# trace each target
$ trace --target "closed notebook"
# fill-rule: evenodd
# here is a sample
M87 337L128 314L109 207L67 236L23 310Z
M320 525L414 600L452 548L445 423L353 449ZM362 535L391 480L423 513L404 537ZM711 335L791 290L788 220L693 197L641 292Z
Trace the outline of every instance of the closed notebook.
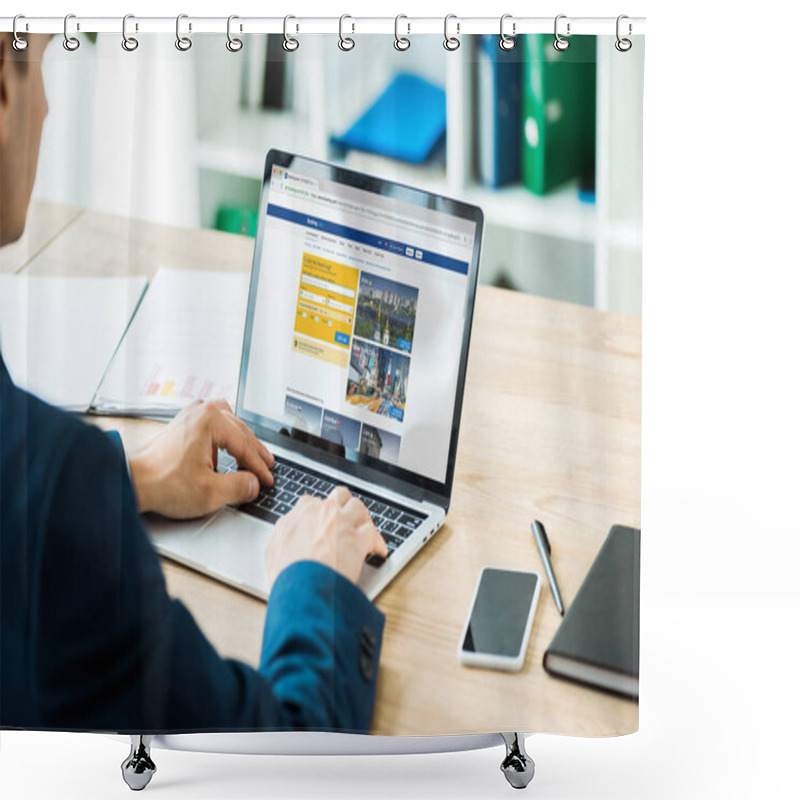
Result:
M640 533L638 529L615 525L610 531L544 656L544 667L548 673L639 700L639 589Z
M552 35L532 34L522 38L525 51L523 86L523 140L522 169L523 183L531 191L540 195L567 181L593 173L595 160L596 74L596 38L591 36L571 37L569 49L562 51L554 50Z

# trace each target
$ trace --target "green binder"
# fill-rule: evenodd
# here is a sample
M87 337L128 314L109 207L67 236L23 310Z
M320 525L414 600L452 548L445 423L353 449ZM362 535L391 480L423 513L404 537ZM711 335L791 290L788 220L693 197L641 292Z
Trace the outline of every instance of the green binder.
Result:
M562 52L553 48L553 35L535 34L522 37L525 50L524 68L526 72L523 82L523 183L531 191L540 195L569 180L593 174L595 161L596 65L596 36L575 36L570 39L570 47Z

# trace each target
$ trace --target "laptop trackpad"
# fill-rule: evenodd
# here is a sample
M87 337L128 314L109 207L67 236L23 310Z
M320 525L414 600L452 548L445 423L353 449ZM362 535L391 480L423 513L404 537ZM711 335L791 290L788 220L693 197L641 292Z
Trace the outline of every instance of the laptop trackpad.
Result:
M267 581L265 561L265 550L273 526L245 514L225 508L197 533L188 537L185 553L195 562L222 578L266 594Z

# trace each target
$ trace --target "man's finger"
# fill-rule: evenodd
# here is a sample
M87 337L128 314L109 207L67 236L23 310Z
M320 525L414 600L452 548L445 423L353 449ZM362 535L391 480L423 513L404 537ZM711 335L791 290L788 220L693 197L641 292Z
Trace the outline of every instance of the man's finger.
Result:
M367 508L361 500L351 495L344 509L355 526L359 526L365 522L372 524L372 518Z
M344 486L339 485L335 487L328 497L340 506L345 506L352 496L348 489Z
M218 408L222 411L226 411L230 413L234 413L229 403L223 398L214 398L216 399L208 400L209 404L214 406Z
M312 496L313 495L304 494L299 497L299 500L295 503L294 508L303 508L309 505L313 504L313 501L319 499Z
M249 429L245 432L234 423L232 417L223 413L218 413L214 418L211 431L214 445L223 448L236 459L238 465L253 472L264 485L270 486L274 484L274 479L267 465L255 446L257 440Z
M247 471L238 471L229 473L214 473L212 480L212 487L211 494L215 507L219 508L224 505L236 505L253 501L258 496L259 488L258 478L252 473Z
M274 457L266 447L255 435L246 424L245 422L237 417L231 412L230 418L242 431L246 438L252 438L253 443L258 453L270 469L274 467L275 461Z
M260 442L243 420L237 417L227 400L220 398L209 401L209 404L214 406L229 417L226 417L239 427L248 439L252 437L254 445L258 453L271 470L275 463L275 458L262 442Z
M388 557L389 553L387 544L384 538L377 530L371 522L363 527L368 544L368 552L376 554L384 558Z
M274 468L276 461L275 457L267 447L261 441L257 440L257 445L262 452L262 456L266 462L270 467L270 469Z

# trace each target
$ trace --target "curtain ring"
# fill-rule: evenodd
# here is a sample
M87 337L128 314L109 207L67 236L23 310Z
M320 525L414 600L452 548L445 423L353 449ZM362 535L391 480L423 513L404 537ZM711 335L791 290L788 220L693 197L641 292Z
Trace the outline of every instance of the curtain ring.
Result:
M556 15L554 26L554 33L555 37L553 45L556 50L561 52L566 50L569 48L570 44L569 40L560 36L558 30L558 24L560 19L565 19L568 17L563 14ZM570 22L567 22L567 36L570 36Z
M190 49L192 45L192 42L190 38L186 36L182 36L180 30L180 23L182 19L188 18L188 14L179 14L176 19L176 38L175 45L178 50L184 52ZM191 33L191 23L189 23L189 30Z
M450 19L457 19L456 14L447 14L444 20L444 40L443 45L445 49L452 52L458 49L460 45L460 40L456 37L452 37L448 35L448 24ZM460 33L460 23L456 22L456 30L457 34Z
M78 49L80 45L80 40L76 37L68 35L68 23L70 19L75 19L77 15L70 13L65 16L64 21L64 36L63 47L68 51L72 52Z
M343 32L343 23L345 19L353 19L349 14L345 14L340 17L339 24L339 39L338 46L343 51L349 51L353 49L355 45L355 43L353 39L349 37L344 37ZM355 33L355 24L351 22L352 28L351 33Z
M283 33L284 39L282 43L283 49L289 52L293 52L297 50L299 46L299 40L288 35L288 21L297 18L291 15L287 15L284 19L283 28Z
M399 21L402 19L407 19L407 15L401 14L395 18L395 37L394 46L396 50L401 51L408 50L411 45L410 39L404 37L400 37L399 32ZM410 23L407 23L407 33L410 34Z
M502 50L507 51L514 49L516 42L513 38L506 36L504 32L504 23L506 19L512 18L512 14L503 14L500 20L500 33L499 46ZM516 23L512 22L512 36L516 35Z
M122 27L122 40L121 45L123 49L129 52L135 51L138 47L139 43L137 39L127 35L127 23L129 19L135 19L134 15L130 14L126 14L123 18ZM136 29L138 32L138 24L136 24Z
M623 19L629 19L627 15L621 15L617 18L616 27L616 37L615 48L620 52L626 52L630 50L632 46L631 40L627 38L621 38L620 33L620 24ZM632 31L632 26L630 22L628 24L628 35L631 35Z
M25 19L25 15L18 14L13 19L13 27L12 25L13 38L12 45L15 50L19 51L23 51L27 49L29 43L27 39L20 37L17 30L17 24L19 19ZM27 22L26 24L26 31L27 29Z
M243 46L243 43L241 39L233 37L231 31L231 24L234 19L239 19L238 15L229 15L227 22L227 37L226 48L231 52L237 52L241 50Z

